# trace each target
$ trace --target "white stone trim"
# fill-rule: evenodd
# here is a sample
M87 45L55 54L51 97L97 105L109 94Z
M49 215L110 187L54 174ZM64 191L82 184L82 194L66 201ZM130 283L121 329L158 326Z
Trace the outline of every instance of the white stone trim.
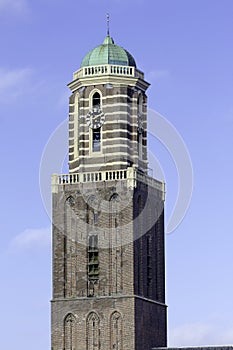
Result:
M102 109L102 92L97 88L93 88L93 89L89 94L89 98L86 100L89 101L89 108L88 106L89 110L91 110L93 107L93 95L97 92L100 96L100 106ZM82 107L82 109L86 109L87 107Z
M96 154L94 156L96 158L108 157L115 156L126 156L130 159L138 159L138 154L134 154L132 155L127 152L116 152L118 151L111 153L104 153L96 152ZM94 154L86 156L81 155L79 158L79 159L83 159L84 158L88 160L88 159L93 158L93 155ZM85 167L93 167L97 165L93 164L85 164L84 168ZM118 163L120 164L125 161L122 161ZM104 163L100 165L107 165ZM107 164L111 164L111 161L110 163L108 162ZM141 161L143 161L142 159Z
M92 168L97 166L94 164L86 164L85 165L81 165L77 166L74 170L73 168L72 171L73 173L75 169L84 168ZM126 161L121 160L123 161L118 161L108 162L107 165L111 165L116 164L120 165L124 164L124 165L128 163L127 159ZM129 156L128 153L127 154L129 157L129 159L134 159L138 160L138 155ZM110 153L112 154L103 154L102 157L107 156L107 157L113 155L113 156L117 155L114 153ZM146 166L148 163L149 162L145 159L141 160L140 161L140 162L145 164ZM77 160L78 159L73 159L75 160L69 161L69 164L75 163ZM81 158L90 158L92 157L86 156L81 156ZM103 163L99 167L106 166L106 165L107 164Z
M162 192L162 199L165 200L165 186L164 182L159 181L153 178L148 176L149 175L142 174L134 167L129 167L126 169L103 171L98 170L90 172L83 172L77 173L63 174L59 175L55 174L52 175L52 192L57 194L59 185L65 186L63 185L68 184L89 183L106 181L123 180L127 180L128 187L133 188L137 187L137 181L142 182L155 188ZM108 163L108 165L116 164L116 162ZM124 162L120 162L121 165ZM86 166L83 167L86 168Z
M127 147L131 149L131 144L137 144L138 142L134 140L131 140L131 141L125 138L113 138L111 139L106 139L102 140L103 146L102 146L104 150L104 148L115 147L119 147L119 146L123 147ZM88 144L88 146L84 147L79 147L79 151L89 151L89 141L87 140L85 141L81 141L83 142L87 142ZM107 141L118 141L120 142L113 145L105 145L106 140ZM125 144L119 143L122 141L127 141L127 144ZM74 152L70 152L70 154L74 154ZM94 153L96 153L95 151Z
M115 87L125 86L135 87L139 90L143 91L144 92L146 91L150 84L144 80L142 79L138 79L137 77L120 75L96 75L98 76L94 76L80 77L74 80L67 85L74 94L77 91L82 87L84 87L96 85L101 85L112 84L114 88Z
M103 129L103 135L107 134L108 133L112 133L110 132L114 133L120 131L122 131L128 133L128 132L132 135L136 135L139 133L135 132L129 132L128 130L119 128L118 129L116 128L113 130L106 130L104 131Z
M132 101L138 102L137 101L137 97L130 97L127 93L125 94L119 94L109 95L105 95L102 97L103 101L107 100L108 99L114 99L118 97L120 97L121 99L121 97L129 99ZM80 101L84 102L88 102L89 101L89 97L80 97Z
M137 141L135 140L130 140L125 138L119 137L120 138L115 137L117 138L105 139L103 141L104 144L106 140L107 141L122 141L120 140L125 141L127 140L129 144L133 143L137 143Z
M101 64L103 65L85 66L80 68L76 71L73 74L73 79L75 80L79 78L90 77L107 75L128 76L136 78L144 79L144 73L133 66L122 65L112 64Z
M130 123L130 121L118 119L116 120L110 121L106 121L106 119L104 124L107 125L117 124L119 123L132 126L137 127L138 125L138 123ZM80 122L79 125L82 126L88 126L86 122L84 121L85 122ZM103 126L102 124L102 128L103 130ZM112 130L108 130L109 132ZM124 129L123 129L121 130L126 130ZM78 134L81 135L81 134L82 133Z
M116 111L106 112L107 107L108 108L113 108L111 109L118 107L129 107L129 105L125 103L114 103L112 104L102 105L102 109L105 114L111 114L115 112L122 113L127 113L125 112L127 111ZM84 116L85 117L87 113L91 110L90 106L85 106L87 107L82 107L80 110L80 117ZM128 112L131 116L132 114L136 116L137 116L137 106L131 106L130 108L130 112ZM72 116L75 113L73 112L72 112L68 114ZM145 114L143 113L142 113L143 115ZM135 113L130 113L133 112Z
M106 117L106 115L119 114L125 114L123 115L127 114L130 115L132 114L128 111L120 111L120 110L118 111L104 112L104 109L102 109L105 115ZM91 110L90 107L84 107L82 108L82 112L85 112L83 113L88 112L85 114L81 114L80 112L80 117L83 116L85 117L87 113ZM117 105L112 105L112 107L114 107ZM123 106L127 106L125 103Z

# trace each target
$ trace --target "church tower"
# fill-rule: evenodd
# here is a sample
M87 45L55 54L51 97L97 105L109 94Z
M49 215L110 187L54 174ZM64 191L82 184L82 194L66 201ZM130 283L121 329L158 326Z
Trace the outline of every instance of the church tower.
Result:
M164 258L164 184L148 175L147 144L147 100L146 91L149 85L144 79L144 74L137 69L135 61L131 54L121 47L116 45L108 33L102 45L96 47L85 56L79 69L74 73L72 82L68 85L71 91L69 110L69 174L52 175L53 216L53 286L52 309L52 350L149 350L153 347L166 347L165 267Z

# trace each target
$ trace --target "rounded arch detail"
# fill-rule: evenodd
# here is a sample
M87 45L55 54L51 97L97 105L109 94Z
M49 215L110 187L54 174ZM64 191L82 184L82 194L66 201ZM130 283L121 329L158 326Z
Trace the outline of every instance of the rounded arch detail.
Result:
M94 319L100 321L100 318L98 314L94 311L90 311L87 315L86 318L87 322L92 319Z
M64 318L64 350L77 350L77 335L76 322L76 318L74 314L72 313L68 313Z
M97 313L93 311L92 311L87 315L86 320L86 336L87 346L87 350L99 350L100 348L100 319Z
M71 205L74 205L75 204L75 200L73 196L71 195L70 195L66 198L65 202L67 205L67 203Z
M99 89L95 88L90 92L89 97L89 105L90 109L93 109L95 105L97 105L99 104L100 109L102 106L102 93ZM98 94L99 96L99 103L97 103L97 100L96 102L94 96Z
M65 322L69 319L75 320L76 323L76 316L71 312L70 312L68 313L64 316L63 322Z
M123 348L123 319L121 314L119 311L115 310L110 316L110 349L115 349L122 350Z
M114 193L110 195L112 196L109 197L109 202L116 202L120 200L120 197L118 193Z

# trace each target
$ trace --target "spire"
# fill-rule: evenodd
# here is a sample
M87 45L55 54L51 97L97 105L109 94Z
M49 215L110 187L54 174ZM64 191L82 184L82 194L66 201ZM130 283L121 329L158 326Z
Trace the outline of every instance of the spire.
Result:
M107 20L107 36L110 36L110 17L109 13L106 14Z

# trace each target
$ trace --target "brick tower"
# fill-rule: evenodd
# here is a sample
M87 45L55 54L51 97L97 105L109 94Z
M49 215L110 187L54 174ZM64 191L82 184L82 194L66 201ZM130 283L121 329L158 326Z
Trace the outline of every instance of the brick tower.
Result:
M108 34L102 45L95 48L84 57L80 69L74 73L72 82L68 85L72 93L70 99L69 130L69 174L53 175L52 182L53 210L53 287L52 310L52 350L149 350L153 347L166 347L165 267L164 258L164 184L148 176L147 145L147 98L145 93L149 85L144 79L144 74L136 68L135 59L124 49L114 44L113 40Z

